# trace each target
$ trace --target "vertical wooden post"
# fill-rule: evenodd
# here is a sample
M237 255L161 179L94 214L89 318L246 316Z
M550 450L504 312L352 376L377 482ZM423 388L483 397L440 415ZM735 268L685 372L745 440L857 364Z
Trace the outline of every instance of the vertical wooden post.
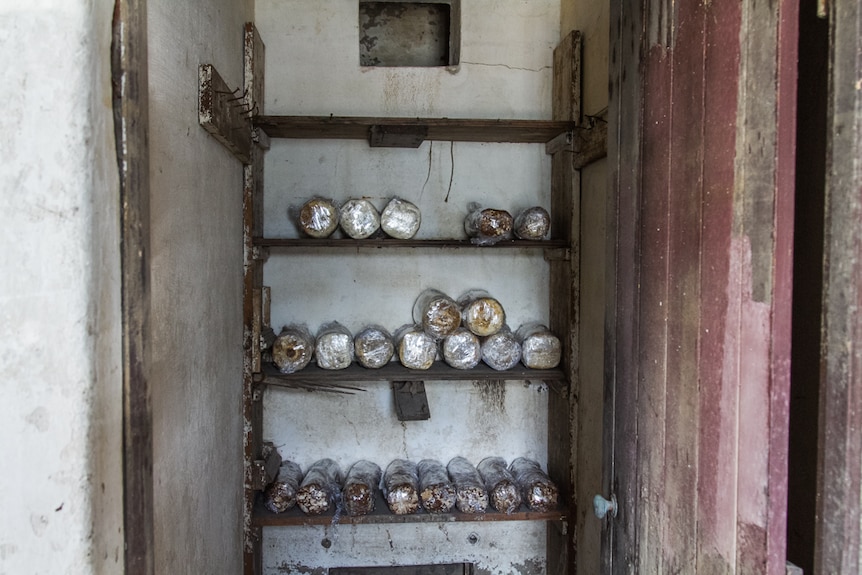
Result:
M862 572L862 422L862 274L862 168L862 58L862 10L857 2L840 0L830 3L830 69L826 195L825 250L820 416L817 517L815 555L815 572L842 575Z
M576 445L577 413L579 311L579 255L580 189L578 172L574 170L570 134L567 142L548 145L548 150L552 155L551 229L557 238L568 240L569 258L550 260L550 329L559 335L563 344L563 364L568 385L561 390L561 401L552 401L549 414L548 440L549 444L548 464L549 474L562 482L561 491L569 506L567 531L561 535L555 526L548 525L548 556L549 572L574 574L576 557L575 551L577 506L574 474L576 457L572 447ZM553 119L579 122L581 118L581 65L582 41L580 32L572 31L554 51Z
M249 137L254 140L251 150L251 162L244 167L243 212L243 345L244 353L243 372L244 470L243 537L244 575L258 575L261 571L261 529L253 525L252 518L256 494L253 484L253 462L261 457L262 437L262 412L260 391L255 390L254 371L260 368L260 340L262 313L262 300L260 296L263 282L263 272L261 262L256 259L253 238L262 234L263 196L263 167L265 138L254 138L250 132ZM263 114L264 100L265 47L253 23L246 23L244 30L244 71L245 107L249 114Z
M126 575L150 575L154 573L152 413L149 383L150 291L149 193L147 7L147 0L116 0L114 8L112 39L112 76L115 137L120 179L122 283L123 381L123 442L125 569Z

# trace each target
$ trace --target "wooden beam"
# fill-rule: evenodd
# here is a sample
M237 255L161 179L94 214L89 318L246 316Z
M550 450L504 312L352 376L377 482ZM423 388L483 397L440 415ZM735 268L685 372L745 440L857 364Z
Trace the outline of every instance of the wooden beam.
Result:
M112 33L112 75L114 126L120 180L121 230L121 255L123 398L123 440L124 572L128 575L152 575L154 571L154 534L152 412L149 382L150 360L150 241L148 115L147 0L118 0L115 5Z
M238 159L245 165L251 162L252 137L250 124L247 116L250 112L244 105L244 95L237 90L230 90L220 75L211 64L202 64L199 68L199 122L202 127L221 143Z

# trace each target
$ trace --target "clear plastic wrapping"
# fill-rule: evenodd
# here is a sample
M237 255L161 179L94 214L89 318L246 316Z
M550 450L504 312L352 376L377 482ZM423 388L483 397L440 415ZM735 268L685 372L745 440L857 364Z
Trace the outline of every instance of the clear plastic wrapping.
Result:
M522 457L512 461L509 468L522 493L523 500L532 511L546 512L552 510L558 505L559 494L556 485L542 469L538 462Z
M341 473L339 466L334 460L326 458L313 463L308 469L297 493L297 504L302 511L309 515L318 515L324 513L334 506L337 498L340 493Z
M354 341L355 356L359 364L366 368L375 369L385 366L391 359L394 354L395 348L392 336L384 327L376 326L368 326L363 329L355 336Z
M485 513L488 503L488 496L481 478L476 468L465 458L458 456L451 459L447 466L448 474L456 489L456 506L462 513Z
M485 488L489 495L490 502L497 511L508 514L514 513L520 506L522 501L520 489L512 474L507 467L506 461L500 457L489 457L484 459L478 464L477 469L484 482Z
M559 364L562 352L560 339L552 334L547 327L539 323L529 323L519 327L516 333L516 337L521 345L522 361L525 366L534 369L552 369Z
M413 318L415 323L422 326L423 330L435 339L442 339L456 330L461 325L461 315L459 306L454 300L439 290L431 288L423 291L416 299L413 308Z
M550 228L550 216L546 209L539 206L535 206L521 211L515 218L514 223L514 233L518 238L526 240L542 240L548 235Z
M325 238L329 236L337 229L339 222L339 212L338 208L332 200L317 197L310 200L301 207L298 218L298 222L300 230L309 236L316 238Z
M297 493L303 479L303 475L300 466L294 462L290 461L283 461L280 466L276 479L264 490L263 499L266 508L275 513L282 513L294 507L297 501Z
M506 316L502 305L486 291L477 289L468 291L458 298L457 303L461 310L462 324L474 334L481 337L493 335L501 329L505 323Z
M329 370L346 369L351 363L354 356L354 340L350 331L338 322L331 322L321 327L316 338L315 351L315 356L318 367Z
M391 237L398 239L409 239L415 236L419 229L421 222L421 214L419 208L410 202L396 197L391 199L381 214L380 219L380 224L383 231Z
M456 499L455 487L450 480L445 466L440 461L429 459L423 459L417 465L417 472L419 480L419 494L422 507L430 513L443 513L448 512L454 507Z
M364 239L373 235L380 227L380 217L378 211L370 201L363 199L350 199L341 207L340 214L340 225L345 234L351 238L356 239Z
M419 510L418 482L417 467L415 463L404 459L394 459L387 467L383 477L382 486L382 491L390 510L397 515L413 514Z
M513 219L509 211L487 208L483 209L478 204L470 204L469 212L464 221L464 230L473 243L480 245L491 245L500 241L512 238Z
M352 516L366 515L374 510L375 500L375 491L380 482L381 476L381 469L377 464L366 460L360 460L351 466L345 478L342 493L342 503L347 513Z
M408 324L399 328L395 336L399 359L402 365L410 369L427 370L432 366L437 354L437 346L435 340L417 325Z
M457 369L471 369L477 365L481 359L481 345L479 340L475 335L465 328L459 327L451 334L444 339L442 345L442 353L444 361L450 366Z
M315 347L315 342L314 338L305 326L292 325L284 327L274 342L271 350L273 363L283 373L287 374L296 372L306 367L312 359Z
M506 325L501 330L494 334L483 339L481 345L482 360L493 369L500 371L514 368L521 361L521 346L516 337Z

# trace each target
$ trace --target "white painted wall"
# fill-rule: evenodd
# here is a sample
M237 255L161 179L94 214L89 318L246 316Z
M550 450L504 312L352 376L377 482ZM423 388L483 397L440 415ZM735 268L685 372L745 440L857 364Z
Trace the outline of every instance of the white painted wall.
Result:
M361 68L358 64L358 3L339 0L257 0L255 20L267 48L265 113L272 114L403 116L551 119L552 51L559 41L560 0L524 1L471 0L462 2L461 65L454 68ZM418 150L370 149L365 141L274 141L266 157L265 233L272 237L297 237L290 212L312 196L322 195L342 202L353 196L368 197L380 210L394 194L418 204L424 217L418 238L459 237L469 202L516 212L525 207L550 204L550 161L542 145L425 142ZM283 456L296 459L304 467L320 457L333 457L344 467L363 457L384 465L396 457L448 459L461 454L476 462L487 455L546 457L548 390L539 384L508 382L502 407L472 382L426 382L432 417L427 422L398 423L387 382L369 383L365 393L349 398L274 389L265 396L264 436L278 445ZM394 329L410 320L413 301L425 287L436 287L456 297L469 288L485 288L503 303L513 328L528 320L548 321L548 269L540 251L502 250L487 252L400 250L361 250L347 255L328 250L273 252L265 268L265 284L272 287L272 320L276 329L287 323L306 323L314 332L322 323L337 319L354 332L370 322ZM264 541L264 573L307 573L319 566L475 561L481 572L536 572L546 564L544 522L494 525L434 525L386 527L290 528L267 529ZM478 530L481 542L470 546L466 534ZM327 550L319 544L327 533L334 544Z
M0 1L0 74L5 96L0 122L0 321L0 459L3 470L0 474L0 574L121 573L123 569L121 426L119 199L111 104L110 67L111 20L113 4L110 0L36 0L28 2Z
M253 19L253 1L177 2L162 0L149 2L152 290L152 366L155 527L155 564L157 573L241 573L242 424L241 413L242 323L242 165L199 126L197 113L198 65L211 62L230 86L242 86L242 24Z

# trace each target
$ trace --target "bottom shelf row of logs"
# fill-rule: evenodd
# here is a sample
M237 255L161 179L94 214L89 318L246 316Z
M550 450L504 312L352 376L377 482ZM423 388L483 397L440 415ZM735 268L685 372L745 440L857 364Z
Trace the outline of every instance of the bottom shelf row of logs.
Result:
M264 490L263 501L266 508L273 513L282 513L296 506L307 515L319 515L329 512L360 517L373 512L378 488L391 513L398 515L408 515L424 511L433 514L447 513L456 509L462 513L481 514L492 508L500 513L511 514L524 505L531 510L544 513L558 507L558 488L536 461L521 457L508 464L502 457L487 457L475 465L461 456L452 458L445 466L435 459L424 459L418 462L396 458L383 469L374 462L363 460L355 462L344 476L337 462L329 458L316 461L303 473L299 465L292 461L283 461L275 480Z

